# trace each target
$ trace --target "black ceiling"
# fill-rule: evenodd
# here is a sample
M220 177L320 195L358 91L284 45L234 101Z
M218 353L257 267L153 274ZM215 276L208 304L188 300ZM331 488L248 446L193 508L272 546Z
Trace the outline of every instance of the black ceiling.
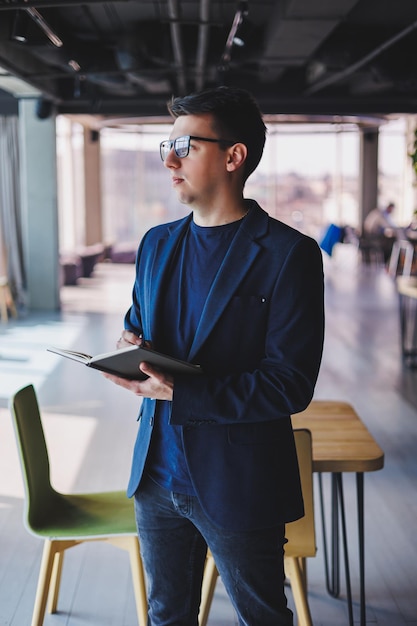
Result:
M256 96L265 114L377 114L417 112L417 0L250 0L246 2L223 0L115 0L107 2L90 0L0 0L0 67L36 87L46 100L52 101L57 112L111 115L157 116L166 114L166 101L172 96L220 84L230 84L247 88ZM53 45L45 33L45 24L60 38L62 45ZM20 26L26 29L26 41L16 41L13 36L21 33Z

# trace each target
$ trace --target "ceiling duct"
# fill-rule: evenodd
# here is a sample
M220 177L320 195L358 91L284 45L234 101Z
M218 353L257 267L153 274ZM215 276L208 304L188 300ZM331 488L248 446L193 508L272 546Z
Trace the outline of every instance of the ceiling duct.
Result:
M209 40L209 34L210 4L210 0L200 0L200 21L198 37L198 42L196 60L196 81L195 85L197 91L202 90L204 86L205 68L206 68Z
M181 33L179 7L178 0L168 0L168 13L170 21L171 36L173 49L174 59L177 75L177 88L179 91L179 95L185 95L187 89L185 65L185 59L183 51Z
M323 89L328 86L341 81L355 73L359 69L381 54L408 35L417 28L417 20L410 25L370 52L357 62L352 64L343 70L320 80L313 84L306 90L306 94L309 95Z

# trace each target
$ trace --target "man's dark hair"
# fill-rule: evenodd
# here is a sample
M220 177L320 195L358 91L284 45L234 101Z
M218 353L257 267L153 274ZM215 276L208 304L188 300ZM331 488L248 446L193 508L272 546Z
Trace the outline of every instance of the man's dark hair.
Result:
M174 118L186 115L212 114L215 130L222 139L245 144L247 148L247 156L244 168L244 182L257 167L261 158L265 142L266 130L258 104L250 93L244 89L222 86L213 89L209 89L182 97L174 98L168 105L168 110Z

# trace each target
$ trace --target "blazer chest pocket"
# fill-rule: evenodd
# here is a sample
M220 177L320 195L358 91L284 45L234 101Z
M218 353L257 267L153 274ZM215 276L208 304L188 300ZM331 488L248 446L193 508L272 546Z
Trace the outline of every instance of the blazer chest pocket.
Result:
M262 295L243 295L241 296L236 296L232 299L226 312L227 319L232 321L231 328L238 329L240 333L243 329L246 333L249 327L263 326L267 317L268 309L268 299Z
M267 300L266 296L260 295L241 295L239 296L235 296L231 301L231 306L235 311L240 310L247 311L245 310L257 311L257 310L261 312L266 310Z

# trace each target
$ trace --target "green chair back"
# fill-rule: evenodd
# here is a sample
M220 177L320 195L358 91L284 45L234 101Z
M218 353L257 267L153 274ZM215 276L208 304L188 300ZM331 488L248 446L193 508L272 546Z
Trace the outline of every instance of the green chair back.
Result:
M19 451L26 495L25 502L26 507L25 520L28 529L36 533L50 516L51 511L60 502L60 496L53 488L50 481L50 468L48 454L36 394L32 385L28 385L16 393L10 406Z

